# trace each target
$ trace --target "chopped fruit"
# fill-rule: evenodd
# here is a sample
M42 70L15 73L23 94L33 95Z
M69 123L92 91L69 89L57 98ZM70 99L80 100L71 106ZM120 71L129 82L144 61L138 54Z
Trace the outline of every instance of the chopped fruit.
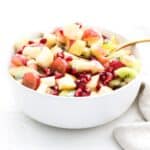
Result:
M40 84L36 91L39 93L45 94L46 93L48 88L47 84L40 83Z
M64 90L60 92L59 95L60 96L66 96L71 97L69 96L73 97L75 92L74 90Z
M9 72L14 78L19 79L23 77L25 73L31 72L35 74L39 74L37 71L29 67L23 66L19 66L21 67L14 67L9 69Z
M44 47L43 46L41 53L36 57L36 61L39 66L44 67L48 67L52 64L54 56L53 57L53 53L48 49L50 48Z
M99 31L89 27L81 25L80 23L75 23L64 27L56 28L53 32L43 33L41 34L26 40L22 40L15 45L15 49L14 53L10 62L10 66L9 71L12 77L19 83L37 91L37 92L60 96L70 96L79 97L96 95L98 96L110 92L128 84L131 80L135 79L139 72L141 67L138 59L133 55L132 50L128 49L123 49L119 50L115 49L120 45L121 38L113 33L104 31L105 32L99 32Z
M86 43L85 42L81 40L76 40L78 41L75 41L72 45L69 50L70 53L78 56L82 56L81 55L84 51Z
M56 82L58 86L59 90L71 90L76 88L75 79L75 77L71 75L67 74L65 76L61 78L56 80Z
M120 68L115 71L115 75L121 78L121 79L125 79L125 78L133 80L131 79L134 79L136 77L137 73L134 69L127 67L123 67L121 68Z
M19 54L14 54L16 55L13 55L11 59L11 63L15 66L22 66L26 65L27 61L27 59L23 56Z
M58 79L63 77L65 75L61 73L56 71L55 74L55 79Z
M36 47L32 46L28 46L26 47L25 47L23 51L23 55L29 57L30 59L34 58L34 59L41 53L42 49L43 48L39 47L35 46Z
M52 70L57 71L64 74L65 73L66 73L69 68L69 66L67 62L65 62L67 61L59 57L57 57L53 62L51 66Z
M66 49L69 49L75 41L75 40L66 39Z
M139 72L141 67L141 65L138 59L136 59L133 55L129 56L127 55L122 57L121 56L120 61L128 67L130 67L134 69Z
M62 48L61 48L58 46L54 46L54 47L50 49L54 56L55 56L59 53L63 52Z
M103 67L99 62L95 61L90 61L83 59L79 59L77 60L73 60L71 63L72 68L76 69L78 72L89 71L89 70L93 73L101 72L105 69Z
M113 51L114 51L118 44L115 36L112 36L110 40L106 42L102 45L102 48L108 52L109 53Z
M28 44L28 40L27 39L23 39L19 41L20 42L15 43L14 47L16 51L20 50L21 49L26 45Z
M58 52L56 55L56 57L64 58L65 57L63 51L62 52Z
M97 58L102 64L106 64L109 60L104 56L106 55L103 49L95 47L95 44L92 48L91 46L91 54Z
M57 41L56 36L57 35L53 34L47 33L49 34L44 34L43 37L44 38L46 39L46 43L45 43L47 47L51 48L52 46L56 44Z
M97 85L99 80L99 74L97 75L92 76L91 80L87 83L87 87L92 90L96 90Z
M64 30L64 35L69 39L73 40L77 40L81 39L83 32L79 27L79 26L75 24L70 24L72 25L65 26L63 30Z
M119 79L115 79L109 82L109 86L112 88L117 88L121 86L121 80Z
M107 85L113 78L113 74L109 72L102 72L100 75L100 81L105 85Z
M27 61L27 66L36 70L38 69L38 67L35 60L33 59L31 59Z
M53 76L49 77L47 77L41 78L41 82L42 84L46 84L48 86L46 87L51 87L55 86L55 77Z
M56 42L59 41L57 42L65 43L65 39L66 41L64 34L64 32L62 28L58 28L56 29L55 29L54 33L56 36Z
M98 93L98 95L102 95L110 93L113 91L110 87L106 86L102 86L100 90L96 93Z
M96 41L100 39L100 35L95 31L93 29L89 28L90 29L86 29L83 34L82 39L85 41L89 42L92 41L90 42Z
M25 86L30 88L36 90L40 84L40 77L38 75L31 72L26 73L24 74L22 84L25 85Z
M83 54L81 54L85 57L83 58L90 58L91 56L91 52L90 48L86 48L88 47L84 48Z

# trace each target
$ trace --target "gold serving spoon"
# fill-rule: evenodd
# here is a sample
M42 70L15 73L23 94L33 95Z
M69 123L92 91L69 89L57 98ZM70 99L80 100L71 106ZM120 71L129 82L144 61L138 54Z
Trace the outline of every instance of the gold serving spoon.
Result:
M143 39L131 41L124 43L120 45L116 48L116 52L117 51L124 48L135 45L136 44L141 43L150 42L150 38L148 39Z

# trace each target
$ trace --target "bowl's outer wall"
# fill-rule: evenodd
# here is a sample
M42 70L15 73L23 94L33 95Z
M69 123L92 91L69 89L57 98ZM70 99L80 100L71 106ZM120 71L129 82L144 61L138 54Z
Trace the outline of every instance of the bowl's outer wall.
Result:
M55 96L40 94L23 86L19 84L14 80L11 81L13 86L14 94L19 106L20 106L24 113L34 119L44 123L50 125L63 128L75 128L73 129L82 128L87 128L92 127L106 123L116 118L121 115L121 114L127 110L134 100L138 92L141 83L140 78L141 77L138 77L128 85L124 87L109 94L108 94L101 96L95 97L89 96L91 97L86 97L86 99L77 99L74 97L71 98L67 97L63 97Z

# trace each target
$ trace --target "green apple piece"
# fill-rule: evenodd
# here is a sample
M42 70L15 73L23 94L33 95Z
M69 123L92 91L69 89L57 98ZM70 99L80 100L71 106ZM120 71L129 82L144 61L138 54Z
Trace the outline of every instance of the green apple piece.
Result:
M56 83L55 78L54 76L52 76L48 77L41 78L41 80L40 80L42 84L44 84L48 86L46 87L51 87L55 86Z
M109 86L112 88L119 87L121 86L121 80L119 79L115 79L109 82Z
M96 73L100 72L104 70L104 68L100 62L94 60L94 61L82 59L77 59L79 60L73 60L71 63L72 68L76 69L78 72L88 71L92 71L92 73Z
M21 67L14 67L9 69L9 72L14 78L19 79L23 77L25 73L31 72L34 73L39 74L37 71L32 68L24 66L19 66Z
M58 86L59 90L72 90L76 88L75 79L75 77L71 75L67 74L65 76L61 78L56 80L56 82Z
M54 56L50 49L46 47L43 47L41 53L36 57L36 61L38 65L44 68L48 67L52 64L54 57Z
M99 74L97 75L92 76L91 80L87 83L87 87L92 90L95 90L98 83L99 78Z
M110 87L106 86L102 86L98 92L97 93L98 95L102 95L110 93L113 91Z
M136 57L132 55L128 56L130 55L127 55L120 57L120 61L123 63L128 67L130 67L134 69L138 72L139 72L141 68L141 64L139 60L136 58L134 58Z
M32 58L30 59L34 58L34 59L41 53L42 49L43 48L39 47L38 47L29 46L25 47L23 51L23 55L29 57L27 58Z
M137 72L132 68L127 67L124 67L120 68L115 71L115 75L120 77L122 79L126 79L127 78L131 80L135 78L137 74Z
M76 55L77 56L81 56L84 51L86 45L85 41L81 40L76 40L72 45L69 50L70 53Z
M72 96L73 97L75 93L75 91L73 90L64 90L60 92L59 95L60 96L66 96L71 97Z

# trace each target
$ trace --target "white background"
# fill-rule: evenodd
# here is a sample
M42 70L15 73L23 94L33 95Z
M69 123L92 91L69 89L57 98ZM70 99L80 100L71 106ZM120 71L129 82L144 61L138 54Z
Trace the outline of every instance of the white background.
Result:
M120 0L88 0L90 1L84 0L80 1L76 0L39 0L0 0L0 61L1 65L0 70L1 75L0 84L1 84L0 89L0 150L80 150L100 150L98 149L107 150L119 150L120 148L115 142L112 136L112 131L115 126L122 122L128 122L141 120L141 118L137 111L135 104L127 113L117 120L104 126L86 130L80 130L76 131L70 130L64 130L45 126L29 119L19 112L13 98L8 80L5 73L6 73L8 54L10 50L8 45L10 40L23 33L42 31L50 29L52 26L75 22L82 22L86 24L105 26L106 27L125 34L131 38L138 36L150 35L150 21L149 17L150 13L150 9L149 0L128 0L124 1ZM148 64L148 52L145 52L145 64Z

